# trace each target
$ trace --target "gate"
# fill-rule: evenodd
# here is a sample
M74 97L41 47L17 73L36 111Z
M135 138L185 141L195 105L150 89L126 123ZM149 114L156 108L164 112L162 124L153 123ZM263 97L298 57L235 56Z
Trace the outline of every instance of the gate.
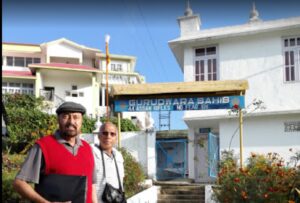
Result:
M219 137L211 133L209 133L208 136L208 156L209 162L208 171L209 177L216 178L218 173L219 154Z
M187 140L185 139L175 139L171 140L157 140L156 143L156 150L157 158L156 156L157 165L156 163L157 169L157 179L160 180L165 180L179 178L185 178L186 170L187 166L186 159L187 161L186 154L186 146Z

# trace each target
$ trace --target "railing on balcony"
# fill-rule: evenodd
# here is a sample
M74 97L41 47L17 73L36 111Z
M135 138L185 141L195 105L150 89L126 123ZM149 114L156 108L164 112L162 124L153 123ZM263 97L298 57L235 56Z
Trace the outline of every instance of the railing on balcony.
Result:
M54 91L52 90L48 90L40 89L40 95L42 98L43 96L45 100L48 101L54 101Z
M59 106L64 102L65 102L65 100L54 93L54 90L50 90L40 89L40 96L43 97L44 97L45 101L48 102L48 108L50 108L46 111L51 114L51 113L55 113L55 111L58 107Z

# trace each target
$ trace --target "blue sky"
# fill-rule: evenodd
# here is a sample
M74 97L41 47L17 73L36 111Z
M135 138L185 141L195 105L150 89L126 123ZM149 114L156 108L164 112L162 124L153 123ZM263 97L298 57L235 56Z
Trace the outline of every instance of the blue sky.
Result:
M178 82L183 81L183 75L168 45L168 41L179 37L180 33L177 18L184 15L186 0L86 0L82 1L68 0L2 0L2 41L9 42L29 43L38 44L64 37L77 43L105 51L105 45L104 37L107 33L111 36L110 45L110 53L117 54L131 55L137 57L136 71L145 76L148 83L167 82ZM199 14L202 22L201 29L206 29L247 23L252 5L253 0L190 0L190 4L194 14ZM255 4L262 20L269 20L300 16L300 0L256 0ZM185 129L186 125L181 119L183 112L171 112L171 129ZM158 128L158 113L153 113L156 122Z

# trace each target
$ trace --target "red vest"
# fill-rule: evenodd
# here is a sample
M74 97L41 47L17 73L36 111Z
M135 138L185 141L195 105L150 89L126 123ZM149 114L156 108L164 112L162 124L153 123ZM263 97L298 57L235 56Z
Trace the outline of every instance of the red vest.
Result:
M45 162L45 174L77 175L83 176L87 176L88 186L87 190L86 203L92 203L92 181L94 165L94 161L92 152L90 147L88 143L81 139L83 146L79 146L78 152L76 156L72 155L66 148L55 139L54 135L50 135L42 138L37 141L43 153L44 158Z

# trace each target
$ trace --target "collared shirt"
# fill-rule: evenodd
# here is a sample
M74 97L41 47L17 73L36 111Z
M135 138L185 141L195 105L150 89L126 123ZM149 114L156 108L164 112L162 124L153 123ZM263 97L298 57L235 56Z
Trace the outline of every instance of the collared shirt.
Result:
M19 172L15 178L23 180L27 182L31 182L37 184L39 183L40 175L42 173L44 173L45 168L45 164L43 154L41 149L39 145L35 144L29 152ZM76 156L80 147L83 146L81 139L77 136L76 141L74 146L71 146L67 141L63 139L59 133L59 131L56 131L54 135L56 140L64 146L69 152L75 156ZM94 167L93 176L93 181L92 179L93 184L97 182L96 177L97 179L96 172L96 167Z
M98 203L102 203L102 194L104 190L105 184L107 183L111 184L114 188L119 188L119 185L117 173L113 156L108 155L105 151L103 151L103 155L105 163L105 167L106 177L104 177L103 166L101 152L99 146L100 145L92 145L96 169L97 176L96 191L97 195ZM121 153L115 149L113 148L112 154L113 153L116 160L117 165L120 177L121 185L123 189L124 168L124 164L123 166L124 161Z

